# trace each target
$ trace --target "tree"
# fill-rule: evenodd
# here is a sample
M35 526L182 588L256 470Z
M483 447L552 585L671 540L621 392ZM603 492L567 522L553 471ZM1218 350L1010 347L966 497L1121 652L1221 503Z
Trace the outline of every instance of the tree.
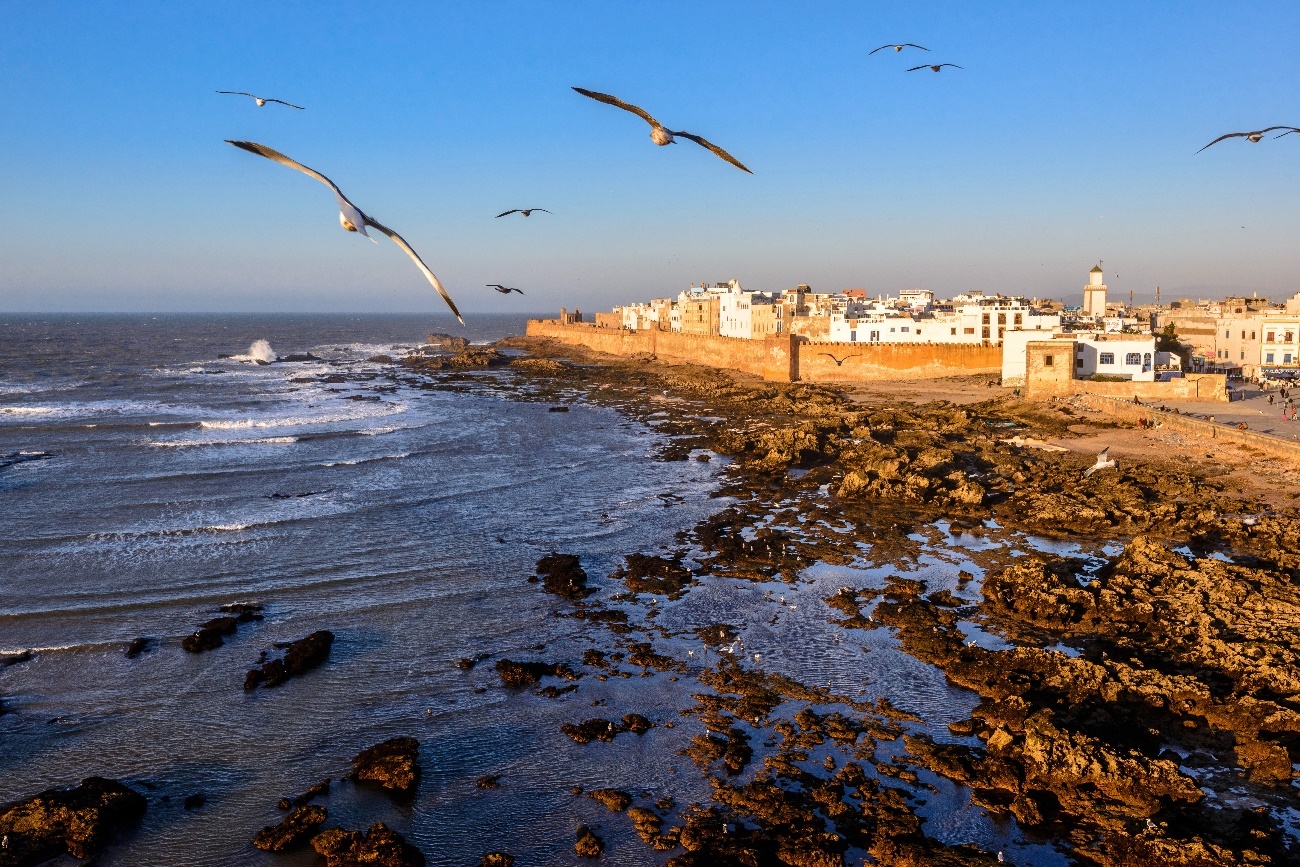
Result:
M1158 335L1155 348L1159 351L1177 353L1183 348L1180 342L1173 323L1167 323Z

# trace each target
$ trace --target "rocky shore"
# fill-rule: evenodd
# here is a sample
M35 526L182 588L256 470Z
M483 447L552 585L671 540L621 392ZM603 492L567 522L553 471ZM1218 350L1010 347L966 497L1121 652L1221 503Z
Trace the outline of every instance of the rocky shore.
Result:
M937 734L884 704L867 705L763 671L760 661L727 654L696 676L694 716L707 728L687 752L714 787L714 803L674 810L603 795L614 810L635 810L635 832L653 849L678 852L668 864L839 864L859 850L881 864L996 864L1001 855L929 837L923 821L927 774L961 785L992 816L1012 817L1027 838L1052 844L1073 863L1107 865L1287 864L1300 856L1280 817L1300 806L1292 781L1300 750L1300 589L1300 515L1224 482L1214 464L1159 454L1084 478L1090 455L1028 447L1024 442L1096 434L1111 423L1081 420L1069 407L1025 403L1001 396L964 406L851 397L836 388L744 381L716 370L596 356L530 339L520 341L531 357L512 365L541 392L578 389L673 436L660 457L673 461L710 453L730 458L722 492L733 501L683 536L676 559L635 552L605 581L624 583L626 592L607 606L585 597L604 582L591 575L566 587L573 616L639 633L658 604L690 594L703 575L798 585L801 571L818 563L896 566L877 586L845 587L824 601L827 620L853 635L888 629L903 651L979 697L974 713ZM954 587L935 588L916 573L926 539L940 533L1009 543L984 556L984 576L964 572ZM853 752L855 760L809 763L815 746L834 743ZM602 719L574 730L612 739L620 724ZM748 771L757 737L771 744L758 771ZM989 648L969 637L971 628L998 638ZM722 641L744 638L720 623ZM1024 545L1031 536L1062 544Z

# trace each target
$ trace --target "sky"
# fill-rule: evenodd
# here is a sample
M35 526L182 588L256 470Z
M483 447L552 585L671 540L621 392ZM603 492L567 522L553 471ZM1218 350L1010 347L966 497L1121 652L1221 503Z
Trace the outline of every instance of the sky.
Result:
M820 292L862 287L874 294L921 286L944 296L973 289L1079 301L1089 268L1101 260L1113 298L1217 297L1233 292L1283 298L1300 291L1300 135L1253 144L1237 139L1195 151L1222 133L1299 122L1300 4L1293 2L675 2L548 2L338 3L92 2L38 4L0 0L0 53L7 79L0 101L0 312L447 312L412 262L385 237L376 246L341 229L331 191L301 174L227 145L223 138L266 143L329 176L367 213L404 235L468 313L600 309L735 277L748 289L775 291L805 282ZM667 126L704 135L750 166L749 176L687 141L655 148L641 119L574 93L572 85L612 93L647 109ZM304 105L305 112L215 93L242 89ZM929 52L868 52L885 42L927 45ZM499 211L544 207L554 214L493 219ZM904 71L925 61L959 63L963 69ZM520 287L527 295L498 296L485 283Z

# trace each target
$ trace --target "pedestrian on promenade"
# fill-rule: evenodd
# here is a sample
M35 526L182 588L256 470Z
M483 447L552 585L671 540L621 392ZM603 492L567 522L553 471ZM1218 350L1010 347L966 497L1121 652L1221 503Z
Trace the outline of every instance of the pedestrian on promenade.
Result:
M1268 402L1269 406L1273 406L1274 404L1274 397L1271 393L1268 397Z

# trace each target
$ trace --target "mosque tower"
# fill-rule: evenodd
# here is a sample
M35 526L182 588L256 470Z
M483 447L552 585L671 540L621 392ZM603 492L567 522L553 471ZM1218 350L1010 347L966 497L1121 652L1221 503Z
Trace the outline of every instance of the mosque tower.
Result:
M1084 288L1084 297L1082 311L1083 315L1087 316L1104 317L1106 313L1106 297L1108 287L1103 283L1104 273L1101 267L1097 265L1092 268L1089 274L1089 282Z

